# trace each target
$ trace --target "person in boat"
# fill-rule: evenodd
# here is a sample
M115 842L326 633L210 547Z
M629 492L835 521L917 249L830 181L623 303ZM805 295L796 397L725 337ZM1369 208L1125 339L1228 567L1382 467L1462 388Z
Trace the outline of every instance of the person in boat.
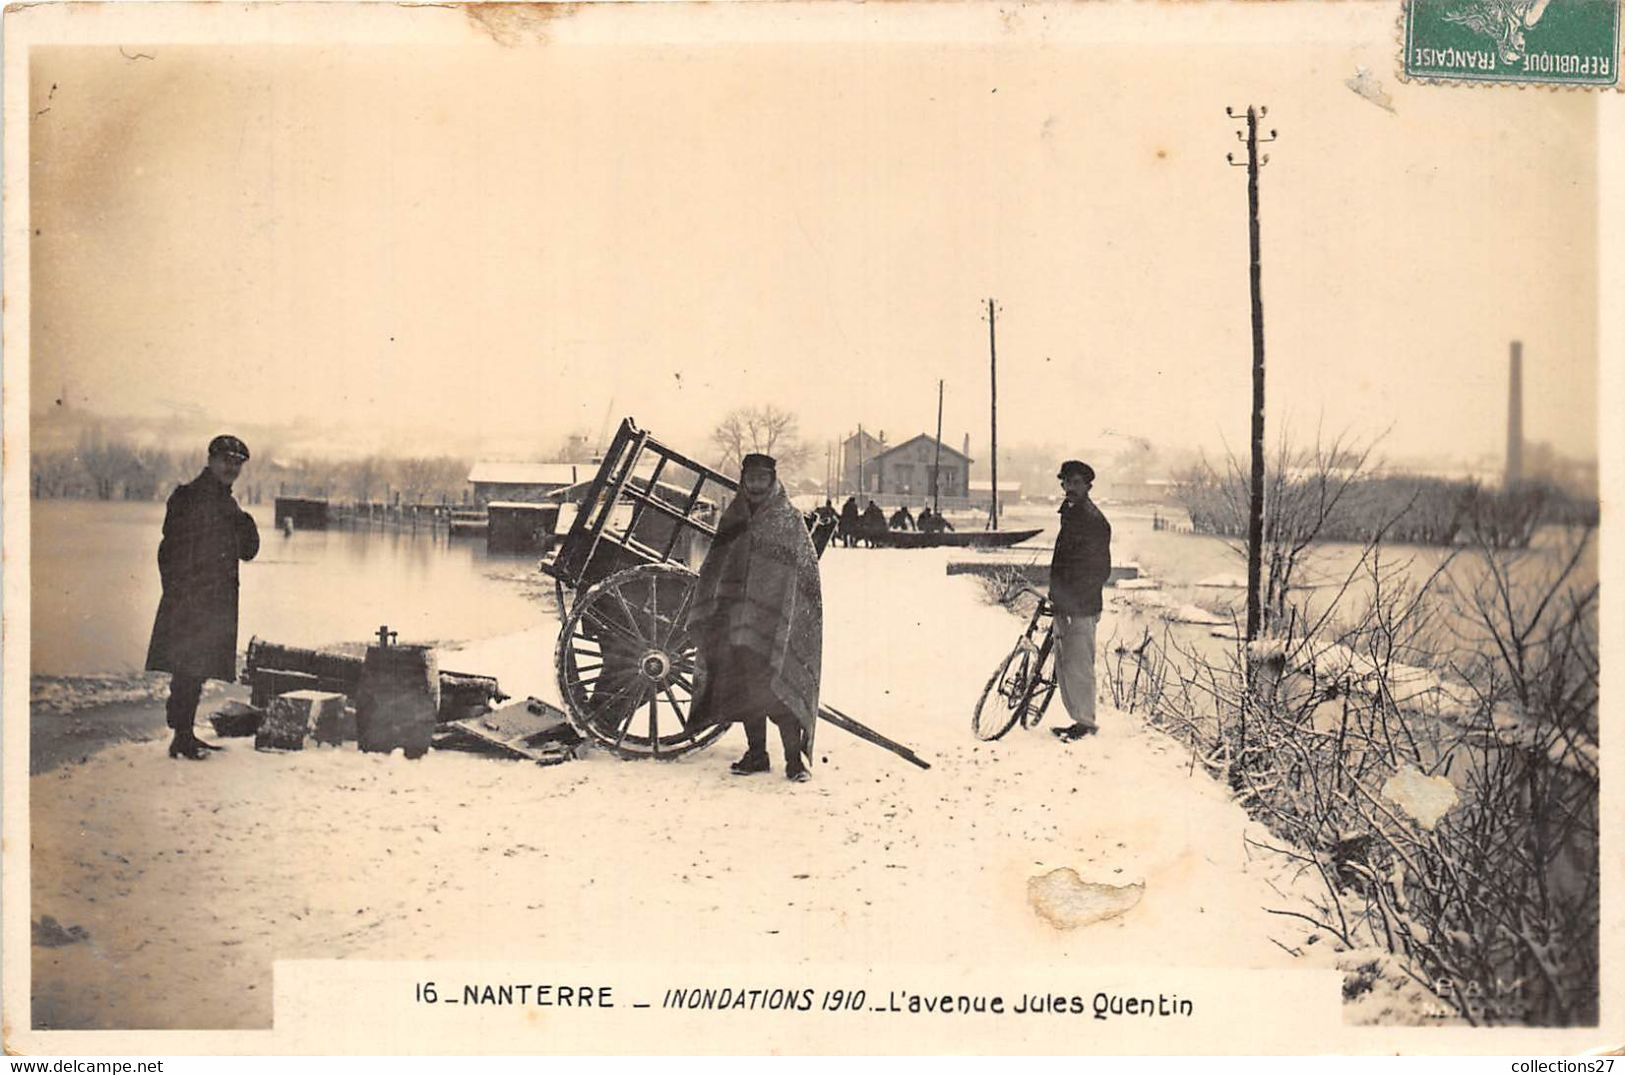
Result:
M860 533L869 548L878 547L880 539L887 531L887 521L883 510L870 498L860 520Z
M168 499L157 556L162 589L144 668L171 673L165 716L174 736L167 750L171 758L201 760L220 747L197 738L194 725L202 688L208 679L235 680L239 593L239 561L251 561L259 552L260 538L256 523L231 495L231 488L249 457L248 447L236 436L220 435L208 443L206 468L193 480L176 488Z
M776 475L776 460L753 452L742 460L740 491L719 520L718 533L700 569L689 617L702 671L691 719L698 727L739 722L744 726L748 751L729 768L738 776L771 771L766 729L770 719L779 730L789 780L809 781L821 675L822 609L818 557L800 512L794 509Z
M839 531L844 547L854 547L860 535L860 513L855 496L849 496L842 506L839 516L840 527Z
M916 529L915 521L906 505L901 505L888 521L889 528L893 530L911 531Z
M1095 654L1096 627L1103 608L1102 590L1111 575L1110 524L1088 495L1096 476L1091 466L1076 459L1063 462L1057 476L1065 493L1050 574L1049 597L1054 615L1053 635L1056 655L1056 674L1063 703L1073 723L1052 730L1056 736L1069 743L1096 733Z

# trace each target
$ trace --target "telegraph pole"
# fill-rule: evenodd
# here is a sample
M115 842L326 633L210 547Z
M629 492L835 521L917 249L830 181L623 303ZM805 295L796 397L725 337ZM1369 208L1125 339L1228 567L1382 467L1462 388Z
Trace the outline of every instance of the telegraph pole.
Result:
M1253 348L1251 438L1251 479L1248 530L1248 585L1246 641L1256 640L1261 624L1260 592L1263 531L1265 359L1261 279L1259 192L1259 171L1269 160L1268 154L1259 155L1258 144L1276 140L1277 133L1273 128L1261 139L1258 133L1258 120L1267 115L1267 107L1249 105L1245 111L1246 131L1237 131L1237 138L1247 145L1247 161L1239 163L1230 152L1226 161L1234 167L1247 167L1250 255L1251 322ZM1233 119L1242 118L1235 110L1227 107L1226 114Z
M860 497L864 494L864 466L863 443L863 428L860 421L857 428L857 436L858 458L857 480L858 488L857 492Z
M991 393L990 467L991 471L990 512L988 529L998 530L997 437L997 375L996 352L996 319L997 305L992 297L987 302L987 319L989 326Z
M940 458L942 443L943 381L939 378L939 404L938 408L935 453L935 457L932 474L932 481L933 513L940 513Z

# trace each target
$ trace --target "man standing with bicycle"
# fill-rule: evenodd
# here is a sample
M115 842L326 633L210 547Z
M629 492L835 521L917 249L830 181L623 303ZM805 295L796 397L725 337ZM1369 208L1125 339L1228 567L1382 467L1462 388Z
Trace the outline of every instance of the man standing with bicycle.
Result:
M1053 635L1056 658L1056 674L1064 706L1074 723L1053 729L1055 735L1068 743L1096 733L1095 654L1096 628L1103 607L1102 590L1111 573L1110 524L1088 496L1096 475L1089 465L1077 460L1066 460L1057 473L1066 498L1059 511L1061 521L1050 570L1050 600L1054 617Z

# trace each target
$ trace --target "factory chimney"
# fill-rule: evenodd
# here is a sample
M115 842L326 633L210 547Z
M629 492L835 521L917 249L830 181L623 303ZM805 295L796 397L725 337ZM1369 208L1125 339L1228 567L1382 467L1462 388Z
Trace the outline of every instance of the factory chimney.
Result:
M1509 490L1522 483L1523 428L1522 411L1522 346L1520 341L1512 341L1510 356L1508 412L1504 488Z

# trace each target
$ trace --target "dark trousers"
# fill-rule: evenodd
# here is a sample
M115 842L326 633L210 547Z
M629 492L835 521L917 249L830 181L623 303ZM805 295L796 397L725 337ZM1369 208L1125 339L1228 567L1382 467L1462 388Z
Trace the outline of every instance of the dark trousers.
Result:
M739 722L744 726L748 750L752 755L767 756L767 737L766 726L768 719L772 719L779 731L787 769L793 770L804 766L803 753L803 729L799 721L792 715L786 712L777 712L772 714L742 717Z
M166 705L167 725L178 732L191 733L205 678L182 673L174 673L171 678L169 695Z
M793 770L802 766L803 730L800 723L785 707L771 688L772 671L767 659L746 647L730 645L716 645L708 648L712 677L708 690L708 704L722 721L736 721L744 726L749 753L764 758L767 754L767 723L770 719L778 726L788 768Z

